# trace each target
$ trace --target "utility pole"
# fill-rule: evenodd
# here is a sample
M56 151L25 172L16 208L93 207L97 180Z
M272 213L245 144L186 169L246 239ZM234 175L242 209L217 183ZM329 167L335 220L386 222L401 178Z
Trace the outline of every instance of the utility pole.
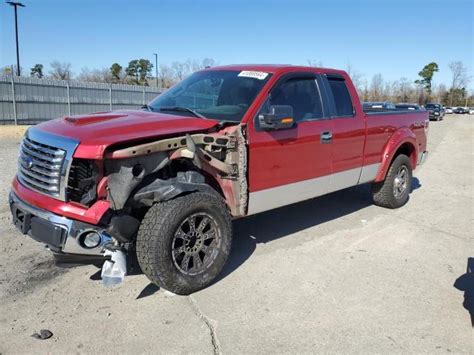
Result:
M156 53L154 53L155 59L155 64L156 86L159 87L158 70L158 54Z
M14 7L15 21L15 25L16 43L16 47L17 67L17 76L20 76L21 72L20 73L20 68L19 49L19 43L18 28L17 11L17 7L25 7L25 5L19 2L7 1L6 3Z

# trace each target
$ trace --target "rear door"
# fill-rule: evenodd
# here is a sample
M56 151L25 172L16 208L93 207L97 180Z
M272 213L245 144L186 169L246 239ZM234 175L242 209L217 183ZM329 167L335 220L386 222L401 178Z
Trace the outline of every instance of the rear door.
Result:
M331 118L332 118L332 170L333 175L331 181L330 191L335 191L358 184L364 162L364 147L366 135L365 116L364 112L357 112L354 103L357 99L356 93L354 88L350 82L346 80L344 76L337 74L328 74L322 76L327 95ZM370 168L376 173L377 170L375 166Z
M277 82L254 120L249 130L249 215L307 199L327 193L330 183L332 146L329 141L325 141L332 128L331 120L327 117L321 98L319 84L314 73L294 73L285 76ZM288 105L292 106L297 125L293 128L274 131L265 131L259 127L258 115L268 112L271 105Z

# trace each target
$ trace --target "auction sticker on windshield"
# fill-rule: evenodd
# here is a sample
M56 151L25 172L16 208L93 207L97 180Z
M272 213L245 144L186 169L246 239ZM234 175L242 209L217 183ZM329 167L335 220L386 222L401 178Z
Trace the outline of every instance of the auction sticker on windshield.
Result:
M237 75L240 77L245 77L254 78L260 80L264 80L268 75L269 74L265 72L255 71L242 71Z

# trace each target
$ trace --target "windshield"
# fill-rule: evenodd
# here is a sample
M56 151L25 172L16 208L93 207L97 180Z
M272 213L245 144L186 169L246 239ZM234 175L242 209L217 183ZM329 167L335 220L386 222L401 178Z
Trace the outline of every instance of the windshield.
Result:
M424 107L429 108L437 108L440 106L436 104L428 104Z
M154 99L147 107L154 112L162 111L170 114L185 115L208 118L224 121L232 121L239 122L242 118L256 97L270 77L269 73L250 71L209 70L195 73Z

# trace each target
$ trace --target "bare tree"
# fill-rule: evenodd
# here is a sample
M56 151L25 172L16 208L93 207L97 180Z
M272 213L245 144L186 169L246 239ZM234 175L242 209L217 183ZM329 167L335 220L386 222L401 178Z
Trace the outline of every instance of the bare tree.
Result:
M322 61L318 61L314 59L307 59L307 62L308 66L313 67L323 67L323 65Z
M172 86L176 82L173 75L173 70L167 65L163 64L161 65L160 66L159 75L159 79L161 83L161 87L164 88L168 88Z
M171 68L173 72L173 74L178 81L180 81L187 75L189 66L189 62L188 64L181 62L180 62L177 61L172 63Z
M70 80L72 76L71 68L71 64L69 63L64 62L62 63L58 61L55 61L50 64L51 68L50 74L54 79L63 80Z
M436 102L447 104L447 102L445 102L445 99L446 95L448 92L447 88L445 84L442 83L434 87L433 93L433 97Z
M204 58L201 63L201 67L204 68L212 67L217 65L217 62L212 58Z
M385 101L395 101L397 100L394 100L397 83L396 82L386 81L384 84L382 99Z
M346 70L346 71L351 78L354 85L359 93L361 93L363 91L362 84L363 86L362 78L363 80L363 75L350 64L348 64Z
M425 96L425 89L423 83L419 82L415 82L416 92L416 102L421 105L423 105L426 103Z
M361 81L361 92L358 94L362 97L362 101L368 101L369 99L369 87L368 80L365 78L364 77Z
M113 78L111 73L109 69L105 68L101 69L96 69L90 70L86 67L81 69L81 73L77 76L77 80L83 81L94 82L98 82L109 83L113 82Z
M397 85L398 83L397 97L398 101L402 102L406 102L410 101L410 95L412 90L412 86L411 82L408 78L404 77L403 77L398 80Z
M369 93L370 100L375 101L379 101L382 99L384 83L383 77L381 74L377 74L372 77L372 78L370 86Z
M454 61L449 64L449 67L452 72L452 81L450 93L450 106L452 106L453 102L453 97L455 89L458 89L462 87L467 86L466 85L468 81L467 73L467 69L461 61Z

